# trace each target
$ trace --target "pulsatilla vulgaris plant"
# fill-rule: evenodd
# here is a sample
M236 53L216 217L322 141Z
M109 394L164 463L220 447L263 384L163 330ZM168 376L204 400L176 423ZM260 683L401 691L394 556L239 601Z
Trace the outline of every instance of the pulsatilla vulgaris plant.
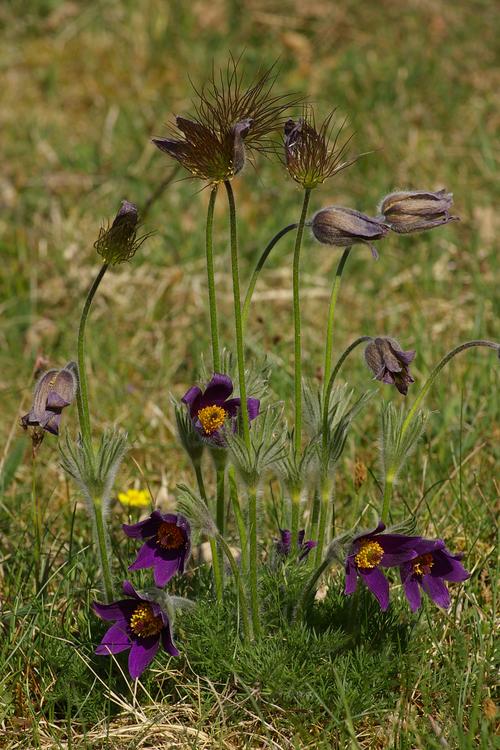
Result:
M227 599L238 601L235 638L258 639L266 633L266 602L262 600L262 580L271 571L284 570L284 577L276 575L276 588L287 581L294 596L285 616L307 619L321 577L335 564L345 571L344 594L350 596L365 585L385 611L390 605L390 584L396 577L412 612L421 607L422 593L440 607L450 606L448 583L464 582L469 575L461 562L461 553L449 552L443 539L428 539L417 533L416 517L391 525L394 486L428 421L422 402L438 376L452 358L471 347L487 347L499 352L499 344L484 339L464 342L445 355L422 384L416 386L412 366L417 353L392 336L373 331L358 336L334 359L334 333L341 280L353 247L367 245L375 259L385 239L392 234L435 230L451 221L452 195L444 190L393 191L381 200L378 215L372 216L350 206L321 206L310 215L312 192L356 161L346 155L347 144L331 113L319 126L311 106L296 114L297 97L275 93L275 72L267 70L245 87L239 64L232 62L196 91L191 114L177 117L167 136L152 139L160 150L210 187L205 239L211 355L201 377L173 399L179 441L193 465L194 485L178 485L176 508L167 514L158 508L139 522L122 526L124 534L137 544L128 566L131 576L149 570L155 585L139 591L128 580L123 583L126 599L115 599L115 572L110 555L108 514L114 476L127 449L127 435L116 429L106 429L97 442L91 428L85 356L85 327L93 297L109 266L130 259L147 236L138 236L138 212L134 205L125 201L110 227L101 228L95 246L104 262L86 298L78 331L77 362L45 373L36 385L32 409L21 419L37 447L46 432L58 434L62 411L76 398L81 431L76 440L64 435L60 447L63 467L75 481L86 500L93 523L104 601L93 604L96 615L112 623L95 652L103 656L128 651L131 678L139 677L161 647L173 657L179 655L173 633L176 610L196 606L196 602L168 593L178 576L195 576L190 567L190 552L200 537L209 541L211 571L204 606L223 607ZM383 480L378 517L373 528L348 528L347 520L339 517L335 481L352 422L367 403L381 392L375 388L357 395L347 384L337 385L337 375L351 352L363 345L367 380L378 381L404 401L381 405L381 467ZM267 259L279 240L294 232L291 268L293 295L293 383L291 403L274 401L268 385L269 367L247 362L245 340L253 292ZM240 276L237 211L231 180L244 178L245 161L261 150L273 155L278 149L283 170L303 191L298 220L280 229L263 249L242 296ZM323 380L320 386L303 378L300 256L306 227L314 239L341 254L332 282L324 336ZM214 271L213 214L220 186L225 188L230 232L229 260L232 274L235 358L220 343L218 293ZM124 505L140 507L145 501L139 492L119 495ZM277 507L275 528L264 527L262 508ZM419 388L409 410L403 404L409 390Z

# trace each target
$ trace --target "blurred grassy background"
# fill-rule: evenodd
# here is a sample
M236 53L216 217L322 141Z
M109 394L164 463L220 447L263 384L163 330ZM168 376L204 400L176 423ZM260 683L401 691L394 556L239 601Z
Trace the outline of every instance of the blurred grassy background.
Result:
M31 396L30 374L38 353L58 367L75 356L76 329L84 294L99 264L92 246L102 222L113 217L124 197L143 207L174 166L150 142L174 113L190 113L190 79L202 84L210 65L224 66L229 52L242 55L248 76L279 58L278 90L307 94L325 114L334 106L356 134L352 150L372 153L313 193L312 210L338 203L373 214L381 197L396 188L450 189L462 222L418 236L391 237L382 244L380 261L373 264L369 252L360 246L352 253L341 293L337 339L339 350L360 334L390 334L418 352L414 373L419 381L447 350L464 339L498 336L498 264L495 240L499 224L497 175L500 89L498 58L499 18L495 3L483 0L380 2L317 0L198 0L188 3L161 0L88 2L56 0L3 0L0 6L0 253L0 392L2 400L1 446L19 417L21 400ZM89 328L92 403L98 424L115 421L131 432L135 457L154 491L173 487L188 467L175 444L168 392L181 395L192 381L201 354L209 354L203 246L207 191L180 175L149 211L145 228L156 231L131 264L110 271L98 295ZM411 509L421 504L437 533L454 533L457 547L467 545L476 566L488 556L498 492L494 472L499 440L498 371L492 354L474 350L454 362L427 402L438 411L400 489L400 497ZM281 226L297 219L302 195L278 163L263 161L235 181L241 224L242 275L245 279L264 244ZM257 286L249 339L254 354L270 349L276 369L271 384L280 397L290 396L292 364L291 239L283 241ZM337 253L307 240L303 252L305 361L308 375L320 377L326 309ZM374 406L361 418L356 446L350 445L338 484L339 501L349 507L352 490L351 470L357 456L377 473L377 410ZM217 275L220 286L224 342L232 347L231 300L225 207L222 194L217 205ZM62 534L66 517L56 515L67 500L67 485L57 466L53 444L47 438L40 460L45 466L47 510ZM12 531L17 523L12 503L29 502L29 465L21 466L1 506ZM352 362L343 373L355 385L366 384L368 371ZM137 467L129 458L121 474L121 487L139 478ZM366 498L377 498L376 482L369 480ZM428 489L452 475L437 494ZM65 414L66 425L74 426L76 415ZM399 398L381 386L384 398ZM467 472L458 471L466 457Z

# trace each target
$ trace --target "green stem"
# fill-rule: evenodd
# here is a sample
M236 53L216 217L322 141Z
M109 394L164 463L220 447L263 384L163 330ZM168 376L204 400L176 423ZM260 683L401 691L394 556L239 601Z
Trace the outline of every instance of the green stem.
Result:
M223 584L221 576L221 566L219 562L217 547L217 543L213 537L209 537L209 541L212 558L212 566L214 578L214 584L216 595L218 602L222 602L223 596ZM208 500L202 474L200 461L193 462L193 463L193 465L200 494L202 499L208 507Z
M325 540L325 535L331 498L331 487L326 476L324 477L321 483L320 494L320 506L319 525L317 542L318 542L315 553L315 560L317 565L319 565L322 559Z
M215 279L213 251L213 226L214 210L217 194L218 187L216 184L211 191L207 214L206 229L206 261L208 285L209 306L213 363L214 372L220 372L221 367L218 328L217 306L216 302Z
M238 243L237 230L236 209L233 191L229 181L224 182L228 199L230 219L230 230L231 262L233 289L234 309L239 385L241 404L240 411L242 418L243 435L246 447L250 450L250 439L249 422L246 387L245 374L243 330L241 308L240 288L238 258Z
M500 344L487 340L474 340L464 343L456 347L445 355L431 373L419 392L402 425L399 437L399 441L401 441L418 411L420 405L440 372L444 367L453 357L469 348L481 346L494 349L500 356ZM382 520L387 521L389 517L389 510L396 473L395 467L392 464L388 469L385 479L382 513Z
M230 495L232 505L238 529L241 553L241 568L243 576L247 576L249 567L248 562L248 536L244 518L239 501L238 492L234 468L231 466L228 472Z
M248 604L242 580L238 566L227 543L219 533L216 538L218 543L226 555L237 585L244 635L246 639L253 639L253 633L252 624L249 617Z
M105 603L109 603L113 601L114 597L111 571L108 553L107 532L105 527L103 515L103 508L101 498L95 497L92 500L94 512L94 517L96 533L96 539L97 543L104 589Z
M260 257L253 271L246 293L242 311L243 327L245 329L247 322L252 298L258 277L269 255L274 247L281 238L289 232L297 228L298 224L294 223L285 227L276 234L267 245Z
M293 491L291 495L291 534L290 547L292 558L295 558L298 546L298 536L300 520L300 500L301 496L300 491Z
M221 536L224 536L225 532L225 467L223 466L217 468L216 473L216 523ZM224 586L224 573L223 556L220 547L218 551L219 557L220 575L222 586Z
M249 562L250 594L251 606L253 629L256 637L260 634L260 618L258 588L258 553L257 530L257 494L255 488L248 488L248 495L249 536Z
M85 330L86 324L93 298L104 275L109 266L104 262L88 293L81 315L78 333L78 376L79 380L78 397L77 401L82 438L92 454L91 432L87 378L85 364Z
M332 365L333 339L333 330L334 326L336 305L340 288L342 274L350 252L351 247L347 247L343 253L336 270L334 282L332 288L329 306L326 338L324 366L324 403L327 404L326 398Z
M294 613L295 617L300 616L312 593L318 580L331 563L327 556L321 563L312 574L305 586L300 596Z
M304 228L310 197L311 189L305 189L302 208L301 216L298 224L293 257L293 301L294 323L294 391L295 413L294 444L295 456L299 457L301 449L302 417L302 362L301 339L300 294L300 253Z
M37 590L41 582L41 561L42 539L42 524L39 499L37 489L36 462L36 455L34 447L32 453L32 520L34 531L34 544L33 553L35 572L35 582Z

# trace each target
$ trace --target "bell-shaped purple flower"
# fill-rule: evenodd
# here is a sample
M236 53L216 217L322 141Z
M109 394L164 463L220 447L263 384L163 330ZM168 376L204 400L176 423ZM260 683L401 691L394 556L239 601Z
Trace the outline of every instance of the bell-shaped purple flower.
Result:
M331 206L320 210L312 217L311 226L314 237L321 243L341 247L348 247L359 243L368 245L374 258L378 259L378 253L372 242L381 239L389 232L388 226L377 218L373 218L353 209L335 206Z
M35 386L31 410L21 418L21 425L26 429L31 428L38 428L58 436L62 410L72 402L75 397L77 389L77 380L72 368L74 363L70 363L60 370L54 369L49 370L42 375Z
M395 385L397 389L401 394L406 395L408 391L408 385L414 382L409 370L409 366L415 357L416 352L414 350L404 351L396 340L388 337L377 337L368 344L365 350L365 359L368 365L374 374L376 379L387 384Z
M163 587L174 575L183 573L191 551L190 532L190 526L188 521L182 514L164 514L156 510L146 520L131 525L122 524L123 530L127 536L146 540L140 549L135 560L129 567L131 571L148 568L153 568L154 579L156 586Z
M100 655L116 654L130 648L128 663L129 675L134 679L139 678L152 661L157 652L161 641L164 649L172 656L178 656L179 652L173 642L172 630L168 615L159 604L142 596L137 592L129 581L124 581L123 586L124 594L130 598L120 600L110 604L93 603L92 607L94 611L101 619L115 622L105 634L99 646L95 649L95 653Z
M450 222L459 220L458 216L452 216L450 212L453 202L453 195L444 189L436 192L424 191L409 191L395 192L388 195L383 199L380 209L384 219L389 225L392 231L399 233L410 233L422 231L444 225Z
M297 549L299 561L305 558L309 554L310 550L317 546L317 542L313 540L305 540L305 530L301 529L298 533L297 540ZM291 540L292 534L290 530L286 529L280 529L280 539L276 543L277 552L281 555L287 557L291 551Z
M216 445L223 445L222 428L233 420L233 424L241 406L241 398L230 398L233 392L233 383L228 375L215 373L203 392L198 386L191 387L182 398L182 402L188 407L191 418L195 428L204 439ZM246 403L250 422L259 415L260 401L254 398L248 398Z
M406 597L413 612L417 611L421 604L421 587L439 607L446 608L450 607L450 596L444 581L461 582L469 578L470 574L463 566L460 561L462 555L452 555L447 549L443 540L436 540L420 539L414 546L417 557L400 565L400 574Z
M345 593L349 595L356 591L358 575L377 599L383 612L387 609L389 604L389 584L379 567L392 567L401 565L418 556L414 548L415 544L422 538L395 534L384 534L385 524L380 521L376 528L359 535L353 539L345 564L346 577L345 582Z

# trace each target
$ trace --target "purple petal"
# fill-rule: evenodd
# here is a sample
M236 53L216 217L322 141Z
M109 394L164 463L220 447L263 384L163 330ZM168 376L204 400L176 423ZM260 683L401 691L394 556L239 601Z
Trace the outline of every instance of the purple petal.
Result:
M108 629L100 643L95 650L95 653L99 655L106 655L119 653L125 650L131 646L125 623L116 623Z
M97 616L104 620L120 622L128 622L129 618L136 606L136 602L129 600L120 600L110 604L101 604L97 602L92 602L92 607Z
M416 355L416 350L405 351L401 350L399 351L398 352L398 358L403 361L405 365L409 365L414 359Z
M241 404L241 398L234 398L224 401L223 406L224 410L232 417L236 416L240 408Z
M395 554L406 551L416 549L416 545L419 541L421 537L414 537L396 534L382 534L376 537L376 541L382 546L384 553Z
M346 562L346 566L345 570L346 574L345 583L345 594L348 595L352 594L356 590L357 584L357 573L356 568L352 560L348 558Z
M433 555L434 564L431 570L431 575L444 578L449 581L460 582L469 578L470 574L465 569L461 563L444 548L436 551Z
M197 386L193 386L188 390L182 398L181 401L189 407L190 411L191 417L194 417L199 409L199 403L201 399L202 393L201 389Z
M61 414L55 414L52 412L47 412L48 418L45 420L43 425L45 430L46 430L52 434L57 435L59 434L59 430L61 419Z
M122 524L122 529L126 535L132 538L140 538L144 539L150 537L155 536L160 525L164 519L159 511L153 511L149 517L143 521L130 525L126 524Z
M61 409L69 405L71 403L62 397L55 391L50 391L47 397L46 405L47 409Z
M447 573L443 576L447 581L454 582L461 582L467 580L471 574L463 566L458 560L452 558L450 561L452 568L451 572Z
M410 549L410 550L392 553L384 553L384 554L379 564L384 567L395 567L400 565L418 556L414 550Z
M143 672L149 665L154 658L159 648L159 638L158 635L147 638L142 638L134 641L131 648L128 661L128 667L130 675L133 679L139 678Z
M448 590L445 584L440 578L429 575L424 575L422 578L422 586L431 599L439 606L446 609L450 606L450 598Z
M403 584L406 597L409 603L412 612L416 612L419 608L421 604L421 600L420 587L417 581L411 576L403 583Z
M251 421L255 419L259 415L260 405L260 400L253 398L247 398L247 407L249 419Z
M389 605L389 583L381 571L377 567L370 570L361 570L359 571L362 578L369 589L376 597L381 607L382 611L386 611Z
M155 585L162 588L179 570L179 555L172 559L167 559L159 554L155 558L153 574L154 576Z
M179 656L179 652L175 646L173 640L171 632L170 624L169 623L161 630L161 637L163 648L172 656Z
M144 600L137 592L129 580L125 580L122 585L122 589L125 594L132 597L137 600ZM136 605L138 605L134 604L134 609Z
M386 527L382 521L379 521L376 527L370 530L364 532L355 537L354 538L353 542L355 542L362 539L371 537L384 531Z
M135 560L128 568L128 570L132 571L152 567L155 563L157 547L156 541L152 540L148 540L140 549Z
M220 403L221 404L230 397L233 391L233 385L231 379L226 374L215 373L204 391L201 401L203 405L208 405Z

